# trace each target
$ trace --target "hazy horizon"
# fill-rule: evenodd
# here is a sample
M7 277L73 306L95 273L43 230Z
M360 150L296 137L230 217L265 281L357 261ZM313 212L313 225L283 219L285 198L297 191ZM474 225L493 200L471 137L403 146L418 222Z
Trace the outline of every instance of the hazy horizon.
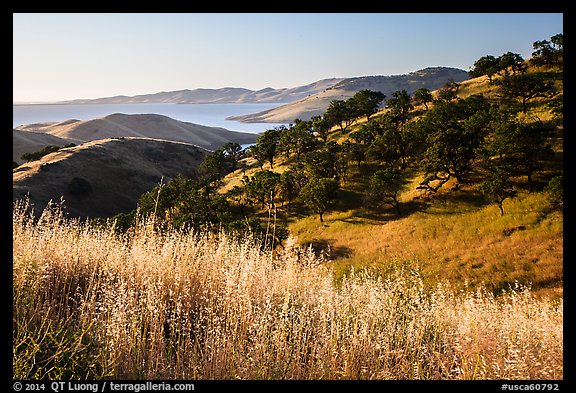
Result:
M287 88L288 89L312 84L321 80L337 78L339 77L332 77L328 78L323 78L299 85L293 86L285 86L277 87L267 86L263 88L255 89L250 89L243 86L224 86L208 88L203 87L168 90L156 91L129 95L127 94L120 94L108 96L90 97L91 98L82 97L71 99L52 101L13 101L13 105L17 106L20 105L49 105L53 104L57 105L64 104L75 105L67 102L71 101L89 99L112 98L119 97L134 97L142 95L147 95L170 92L175 92L187 90L192 91L198 89L214 89L214 90L230 88L242 88L251 90L255 92L261 90L268 88L279 89ZM431 67L426 67L416 70L412 70L399 74L379 74L383 76L392 76L408 74L412 72L420 71L425 68L443 67L445 66L429 66ZM346 77L347 78L351 78L361 76L371 76L369 75L357 75ZM285 104L288 102L278 102L277 105ZM458 67L449 67L453 69ZM235 103L240 105L243 103ZM461 70L468 71L463 69Z
M13 17L13 103L51 103L64 100L89 99L122 95L130 96L186 89L236 87L258 90L265 88L291 88L309 84L322 79L377 75L397 75L437 66L459 68L468 71L476 59L489 54L498 56L508 51L518 53L528 59L531 55L533 42L563 32L563 13L422 13L392 14L386 13L268 14L264 13L218 14L120 13L49 14L15 13Z

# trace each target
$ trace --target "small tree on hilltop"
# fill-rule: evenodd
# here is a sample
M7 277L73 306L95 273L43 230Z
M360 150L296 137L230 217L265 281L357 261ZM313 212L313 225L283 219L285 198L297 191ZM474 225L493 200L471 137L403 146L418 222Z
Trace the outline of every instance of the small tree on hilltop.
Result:
M265 169L263 167L266 161L265 158L263 149L257 145L251 145L247 150L248 154L257 161L257 162L260 169L261 170Z
M330 132L331 126L328 120L321 116L316 116L311 117L312 129L313 135L319 138L325 143L328 141L328 137Z
M418 132L425 136L425 142L426 148L419 163L427 176L419 187L434 192L454 176L461 185L464 181L465 175L470 172L477 154L477 150L483 142L485 133L484 126L489 123L492 115L489 102L482 96L474 95L461 100L449 102L440 102L423 117L418 123ZM433 186L432 182L440 181L438 185Z
M382 134L377 136L368 149L367 153L368 157L387 164L392 167L399 167L406 168L408 164L408 157L412 154L413 136L406 125L402 126L392 123L382 128Z
M310 177L323 178L333 178L339 180L341 179L343 172L346 168L347 161L342 156L341 158L342 146L332 141L327 143L326 143L322 149L315 150L309 153L305 156L304 163L307 173L309 173Z
M242 155L242 149L241 145L235 142L230 142L221 147L222 148L229 163L232 171L237 169L239 161Z
M234 169L238 162L231 161L231 158L226 153L225 148L219 148L205 156L199 167L200 173L207 177L211 181L215 181L223 177Z
M284 200L288 202L288 212L292 211L291 210L291 202L298 196L300 189L296 177L297 175L295 169L288 169L280 175L279 184L279 193L282 199L282 203L284 204Z
M406 121L408 112L409 110L413 109L412 101L410 96L406 90L400 90L392 93L392 97L386 100L387 107L391 109L392 113L403 123Z
M487 55L482 57L475 62L474 67L468 74L472 77L478 77L483 75L487 75L491 84L492 80L492 77L498 72L499 68L499 59L491 55Z
M450 102L454 100L458 99L458 95L457 95L460 85L459 83L453 82L447 82L438 92L438 101Z
M331 126L338 125L343 134L347 129L354 121L357 116L356 109L353 104L351 100L334 100L330 102L329 106L325 112L324 117L328 122Z
M285 127L281 127L279 128L271 129L266 131L257 137L255 148L253 149L253 153L258 156L257 159L259 162L264 161L268 161L272 170L274 159L277 153L281 134Z
M351 142L350 140L345 140L342 144L342 148L348 155L350 159L356 161L358 169L360 169L362 161L364 161L366 157L366 153L368 148L365 144Z
M508 171L520 173L526 176L529 190L529 192L533 192L533 174L537 169L538 163L544 155L551 154L552 150L551 146L548 140L548 133L542 126L535 124L524 124L516 122L511 122L496 129L488 147Z
M253 177L249 178L245 177L243 180L245 187L247 197L257 201L261 203L262 207L266 206L269 208L275 208L275 199L279 191L280 174L267 170L256 172Z
M535 65L540 66L551 67L555 65L562 67L563 65L563 34L558 34L551 37L550 41L547 40L537 41L533 43L534 52L532 54L531 62Z
M311 121L304 121L296 119L295 124L289 128L283 129L280 136L278 149L286 153L287 157L289 158L291 153L296 153L296 161L300 160L302 154L307 152L313 150L317 142L317 141L312 133L311 127L312 127Z
M21 159L27 162L38 160L44 156L53 152L59 151L60 147L55 145L49 145L44 147L38 151L30 153L24 153L21 157Z
M498 64L499 72L502 72L502 75L505 77L509 76L509 69L512 71L513 75L526 72L527 67L522 56L516 53L511 52L507 52L498 58Z

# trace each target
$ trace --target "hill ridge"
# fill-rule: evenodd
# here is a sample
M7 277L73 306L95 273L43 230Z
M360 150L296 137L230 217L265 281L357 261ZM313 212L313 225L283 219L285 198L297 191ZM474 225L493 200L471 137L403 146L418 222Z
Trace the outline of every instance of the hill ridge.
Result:
M39 123L25 125L14 128L18 131L25 132L45 133L75 143L82 143L93 140L114 137L143 137L190 143L209 150L213 150L220 147L229 142L244 144L254 143L258 134L231 131L220 127L211 127L177 120L164 115L154 114L132 114L114 113L105 116L87 120Z
M297 101L282 105L278 107L250 114L229 117L228 119L244 122L253 122L292 123L295 119L308 120L314 116L323 115L332 100L345 100L351 97L357 92L364 89L383 92L388 98L393 91L406 90L410 95L418 88L424 87L430 90L435 90L450 82L461 82L470 78L468 72L457 68L445 67L429 67L406 74L385 76L381 75L348 78L321 92L308 96Z
M165 183L171 178L179 174L190 177L197 177L200 163L209 151L198 146L183 142L137 137L115 137L90 141L77 146L66 148L47 155L38 160L21 165L13 170L13 200L21 199L27 196L32 204L41 212L50 201L57 201L63 198L66 211L70 216L93 217L107 217L136 208L138 198L158 184L163 178ZM81 195L70 192L70 184L75 177L90 183L91 191ZM125 186L129 179L129 187Z
M183 89L135 95L131 96L125 95L120 95L90 99L79 99L60 101L55 104L92 104L101 103L116 104L139 103L176 103L180 104L223 103L277 103L282 104L291 103L334 88L368 78L391 78L415 76L428 72L435 72L457 70L463 73L467 72L457 68L442 66L432 66L403 74L324 78L308 84L289 88L277 88L267 87L255 90L239 87L226 86L219 88L205 88Z
M238 87L207 88L185 89L176 90L130 96L122 95L92 99L77 99L57 102L57 104L84 104L107 103L111 104L130 103L170 103L187 104L216 103L281 103L296 100L323 90L346 78L328 78L316 81L306 85L299 86L292 88L276 88L268 87L258 90L254 90Z

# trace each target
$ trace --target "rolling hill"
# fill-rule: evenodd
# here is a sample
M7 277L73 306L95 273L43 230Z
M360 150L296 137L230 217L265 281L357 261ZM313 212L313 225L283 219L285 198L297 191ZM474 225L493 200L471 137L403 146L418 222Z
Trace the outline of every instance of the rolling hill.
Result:
M388 98L393 91L404 90L411 94L418 88L424 87L430 90L435 90L450 82L461 82L469 78L467 71L454 68L440 67L429 67L409 74L386 76L365 76L345 79L325 90L291 103L257 113L231 117L227 119L248 122L292 123L295 119L308 120L313 116L322 115L326 110L332 100L345 100L351 97L357 92L365 89L383 92Z
M84 143L75 147L65 148L19 167L13 170L13 199L20 199L28 195L30 201L35 207L36 213L40 213L50 200L57 202L63 197L66 212L71 216L109 217L115 214L135 209L139 196L156 186L163 179L164 183L178 174L195 178L200 163L208 151L194 145L184 143L146 138L122 138L101 139ZM74 178L79 178L88 183L91 191L76 193L69 191Z
M331 100L343 100L350 97L360 90L365 89L381 91L388 96L393 91L405 89L411 94L418 88L423 87L433 90L438 88L451 81L460 82L469 78L468 73L461 69L446 67L430 67L406 74L386 76L382 75L323 79L306 85L293 88L283 88L275 89L270 87L259 90L253 90L242 88L227 87L218 89L188 89L131 96L122 95L95 99L81 99L58 102L60 104L117 104L140 103L178 103L182 104L223 103L275 103L284 104L279 107L256 113L230 117L229 119L247 122L253 122L292 123L296 118L307 120L316 115L320 115L326 110Z
M39 150L49 145L63 146L72 142L71 141L53 135L41 132L30 132L13 129L12 137L13 145L13 161L19 164L23 163L21 156L26 153L31 153Z
M282 103L294 101L319 92L336 84L345 78L331 78L317 81L306 85L293 88L280 88L276 89L269 87L259 90L253 90L242 88L227 87L216 89L199 88L191 90L187 89L132 96L124 96L124 95L94 99L79 99L59 102L59 104L104 104L151 103L176 103L185 104L228 103Z
M257 138L256 134L231 131L223 128L205 126L176 120L166 116L154 114L126 114L116 113L99 118L82 121L73 119L61 122L54 122L30 124L16 127L16 131L23 131L48 134L77 144L89 141L114 137L134 137L158 139L181 142L196 145L209 150L213 150L229 142L235 142L241 144L254 143Z

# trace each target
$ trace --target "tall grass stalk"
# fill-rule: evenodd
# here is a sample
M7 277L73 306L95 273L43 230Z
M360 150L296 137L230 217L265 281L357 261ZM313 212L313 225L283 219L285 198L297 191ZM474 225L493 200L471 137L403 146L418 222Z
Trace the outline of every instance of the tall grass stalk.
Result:
M455 292L442 285L432 290L425 288L417 272L401 268L385 278L365 272L351 272L335 285L328 266L306 249L289 249L271 254L254 245L253 240L235 241L222 234L195 234L174 230L158 232L151 223L141 219L126 236L77 221L65 220L58 210L47 210L36 223L23 203L15 203L13 214L13 370L15 378L216 379L562 379L563 304L534 299L527 288L516 288L496 298L485 290Z

